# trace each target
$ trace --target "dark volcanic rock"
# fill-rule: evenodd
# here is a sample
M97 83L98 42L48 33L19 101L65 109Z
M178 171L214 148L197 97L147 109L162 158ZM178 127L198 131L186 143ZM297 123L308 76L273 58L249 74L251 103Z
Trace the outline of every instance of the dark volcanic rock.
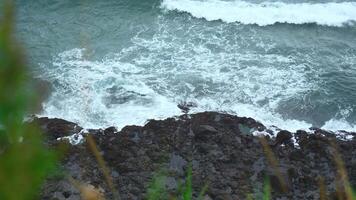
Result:
M287 145L292 144L292 141L291 140L293 136L289 131L283 130L279 132L278 132L274 145L274 146L283 144Z
M55 119L50 119L46 117L42 117L44 118L35 118L31 123L37 124L45 134L49 143L53 143L58 138L75 134L75 133L79 133L83 128L72 122L71 122L61 119L53 118Z
M184 101L180 102L177 106L180 110L181 109L182 112L186 114L189 113L190 109L194 107L197 107L197 104L193 102L189 102Z
M254 130L262 131L266 128L260 123L251 118L244 118L212 112L205 112L177 118L169 118L165 120L151 120L144 126L126 126L118 134L114 128L108 128L103 133L99 131L93 136L108 166L116 188L119 192L121 199L145 199L147 188L155 173L164 170L168 176L165 182L167 189L174 194L177 190L179 184L185 181L186 171L191 163L193 171L193 187L195 197L206 183L209 186L204 199L246 199L248 194L257 194L262 191L264 179L268 176L271 183L273 199L319 199L318 181L321 176L325 180L327 192L330 196L335 193L335 183L336 171L333 151L329 141L335 141L343 160L352 185L356 186L356 140L346 141L338 140L330 135L300 131L294 134L286 131L280 131L275 138L267 138L268 144L273 144L271 150L278 161L277 169L271 166L258 137L248 134ZM112 194L108 187L95 159L84 143L70 148L68 155L62 162L63 168L73 177L80 181L103 189L107 199L112 199ZM79 199L78 192L64 179L49 179L42 191L42 199ZM81 128L72 123L63 120L42 118L37 120L51 140L71 133L78 132ZM297 140L299 146L290 145L292 136ZM288 188L286 193L283 187ZM284 183L280 183L281 178Z

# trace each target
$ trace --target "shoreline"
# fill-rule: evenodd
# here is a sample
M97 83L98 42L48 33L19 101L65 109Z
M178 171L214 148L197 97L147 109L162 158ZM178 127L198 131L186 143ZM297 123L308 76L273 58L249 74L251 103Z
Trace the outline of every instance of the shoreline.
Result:
M114 129L118 133L127 127L136 126L143 127L151 121L164 121L168 119L182 120L189 120L190 116L197 115L204 113L214 113L224 115L234 116L238 118L241 118L253 120L260 126L254 127L249 130L244 130L244 134L250 134L256 136L260 136L262 135L272 137L276 136L280 131L286 131L292 133L293 137L292 139L296 145L298 145L295 140L294 134L300 131L310 133L308 134L322 133L330 135L335 135L337 139L343 140L345 141L349 140L353 140L356 136L356 132L352 131L344 130L331 130L325 129L321 127L313 127L298 129L295 131L287 130L274 125L265 126L262 122L251 117L241 117L237 115L224 112L211 111L197 112L190 114L183 111L182 114L170 117L157 119L148 119L143 125L137 124L126 125L119 129L115 126L111 126L100 128L86 128L81 126L77 123L65 119L54 117L53 118L39 115L37 114L31 116L28 122L31 123L34 121L39 123L54 122L60 123L71 124L76 127L75 130L77 131L68 131L72 134L65 134L57 138L58 140L63 139L67 139L73 145L75 145L84 142L76 138L81 135L84 136L92 132L96 133L100 133L105 132L106 129Z
M262 191L265 176L270 178L273 199L279 198L296 199L310 198L315 199L319 198L318 179L322 177L325 181L327 194L331 197L336 194L336 170L330 143L334 141L345 163L345 169L349 176L351 185L356 186L356 164L354 160L356 152L356 133L344 132L353 138L345 141L330 132L320 129L315 129L310 132L300 130L294 133L281 130L277 133L269 132L262 124L251 118L242 117L214 112L204 112L190 115L182 115L176 118L168 118L164 120L151 120L143 126L127 126L118 132L113 126L103 130L87 130L92 134L109 169L115 185L119 191L121 199L143 199L147 196L146 191L155 173L161 170L168 171L165 184L168 191L173 194L177 192L178 183L185 181L185 172L191 162L193 173L193 187L195 196L206 183L210 183L204 199L245 199L247 194L257 195L256 191ZM80 181L102 189L106 199L112 199L112 195L105 182L94 157L89 151L85 142L74 146L70 145L60 165L69 175ZM82 128L71 122L59 119L37 118L32 123L38 123L46 136L46 142L49 146L54 147L67 142L57 138L85 132ZM80 199L79 192L64 178L54 180L50 178L42 189L42 199L55 198L60 199ZM277 176L268 162L260 142L261 134L250 134L255 131L270 133L264 137L279 162L278 166L286 182L288 192L281 192L281 185L276 181Z

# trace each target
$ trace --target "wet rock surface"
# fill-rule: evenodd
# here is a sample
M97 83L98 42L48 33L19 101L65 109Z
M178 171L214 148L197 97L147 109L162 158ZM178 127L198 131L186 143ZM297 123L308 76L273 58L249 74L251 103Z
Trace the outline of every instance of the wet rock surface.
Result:
M119 132L113 127L103 130L92 130L94 139L102 156L105 160L116 188L120 195L121 199L145 199L148 186L152 180L155 173L164 170L167 177L165 183L167 189L173 194L177 192L178 184L185 182L187 167L192 165L194 194L196 197L204 185L208 184L208 188L204 199L224 200L229 199L246 199L249 194L256 197L261 193L265 179L269 177L273 199L319 199L320 180L323 180L328 195L332 200L336 194L337 164L335 164L335 155L332 143L337 146L339 154L344 162L351 186L356 186L356 140L355 133L347 133L349 137L353 135L353 139L346 141L337 138L335 134L319 129L314 129L309 132L301 131L294 133L283 131L267 136L253 136L252 131L267 131L263 125L253 119L212 112L206 112L161 120L151 120L144 126L127 126ZM94 157L85 142L75 146L70 146L61 163L63 170L75 179L83 183L93 185L103 191L107 199L113 199L112 193ZM47 143L52 146L56 146L63 142L57 141L56 138L80 132L81 128L73 123L58 119L41 118L33 121L39 123L47 136ZM49 178L42 190L42 199L80 199L80 194L65 177ZM278 162L275 168L261 145L261 137L265 138L265 142Z

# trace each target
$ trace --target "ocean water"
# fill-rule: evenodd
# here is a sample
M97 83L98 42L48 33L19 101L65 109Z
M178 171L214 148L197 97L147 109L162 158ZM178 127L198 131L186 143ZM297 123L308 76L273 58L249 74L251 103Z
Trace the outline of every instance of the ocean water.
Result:
M281 0L277 1L245 0L110 0L103 1L89 0L35 0L17 0L17 26L18 36L25 45L34 76L48 81L54 86L49 99L43 102L43 112L38 114L42 116L57 117L76 122L87 128L101 128L114 125L119 128L133 124L141 125L151 118L160 119L182 114L176 105L182 101L196 102L197 106L191 112L210 111L217 111L255 118L266 125L273 125L287 130L305 129L314 126L332 130L356 131L356 1L302 0Z

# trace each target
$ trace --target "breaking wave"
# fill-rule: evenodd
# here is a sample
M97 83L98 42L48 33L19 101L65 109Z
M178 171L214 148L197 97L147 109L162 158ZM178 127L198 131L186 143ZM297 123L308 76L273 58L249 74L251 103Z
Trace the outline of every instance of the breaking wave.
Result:
M63 118L77 123L86 128L101 128L114 125L119 128L129 125L142 125L149 119L160 119L182 114L176 105L182 101L194 102L197 106L191 112L217 111L244 116L252 117L268 126L272 125L292 131L317 126L332 130L344 129L350 131L356 131L353 102L336 101L343 96L339 93L333 98L327 98L332 88L328 88L321 76L330 72L328 67L343 66L342 72L354 66L354 52L351 48L354 43L352 38L349 44L342 46L336 40L338 46L315 48L308 46L310 40L304 40L304 29L294 35L296 30L285 30L280 34L278 27L273 32L263 29L257 31L254 26L243 26L233 23L211 23L204 20L196 20L187 15L160 13L154 20L153 27L139 27L137 32L123 48L114 48L100 56L93 57L93 53L88 47L60 49L49 64L41 64L40 77L51 82L53 86L52 94L43 106L43 116ZM195 8L185 4L190 0L181 0L179 7L184 5L191 9ZM174 0L165 0L161 6L167 5ZM354 86L349 84L350 89L345 90L346 95ZM338 51L324 55L331 49ZM234 4L231 2L224 2L221 4ZM317 42L322 42L317 34ZM210 0L200 4L214 2ZM336 79L328 76L328 80ZM265 37L270 34L274 37ZM344 56L339 59L339 54ZM337 31L345 31L337 28Z
M217 20L221 20L228 23L237 22L244 24L256 24L262 26L271 25L277 23L304 24L309 23L315 23L320 25L335 26L342 26L346 24L355 24L356 18L356 2L345 2L337 3L333 2L327 3L292 3L274 2L252 3L244 1L232 1L208 0L204 1L190 0L163 0L161 7L166 10L175 10L181 12L186 12L197 18L203 18L209 21Z

